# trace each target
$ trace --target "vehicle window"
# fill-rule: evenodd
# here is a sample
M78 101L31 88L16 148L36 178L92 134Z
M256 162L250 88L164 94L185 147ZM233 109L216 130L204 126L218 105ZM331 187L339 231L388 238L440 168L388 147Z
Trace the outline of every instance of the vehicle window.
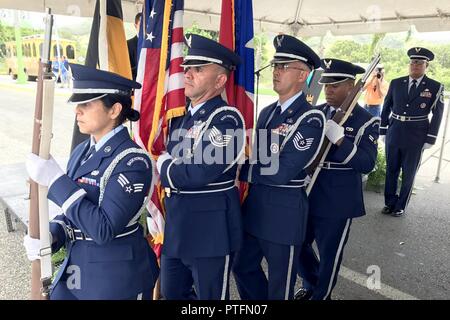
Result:
M75 59L75 50L73 46L71 45L67 45L66 48L66 53L67 59Z

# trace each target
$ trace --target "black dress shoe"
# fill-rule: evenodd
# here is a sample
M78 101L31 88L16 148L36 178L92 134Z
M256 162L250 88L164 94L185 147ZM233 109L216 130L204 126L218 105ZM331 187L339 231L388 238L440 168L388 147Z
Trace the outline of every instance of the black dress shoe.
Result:
M308 299L312 296L313 292L312 290L309 290L305 288L301 288L295 293L294 298L294 300L310 300Z
M381 211L382 214L389 214L393 213L393 209L392 208L388 206L384 206L382 210Z
M397 210L396 210L390 214L392 215L390 216L396 217L400 217L404 215L405 213L405 211L401 209Z

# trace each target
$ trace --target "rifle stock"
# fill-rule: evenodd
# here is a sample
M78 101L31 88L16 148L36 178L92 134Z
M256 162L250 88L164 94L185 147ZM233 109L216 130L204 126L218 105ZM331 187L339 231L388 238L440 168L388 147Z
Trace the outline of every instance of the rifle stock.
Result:
M47 10L45 36L44 45L41 58L39 62L38 77L33 130L32 147L32 153L48 159L51 135L51 127L53 108L53 98L54 82L51 78L51 65L50 60L51 34L53 19L50 9ZM36 239L41 239L41 260L36 260L32 261L31 283L31 299L36 300L48 299L48 290L51 280L48 276L49 270L51 271L51 258L48 249L49 245L48 206L45 189L30 179L30 205L28 229L29 236ZM50 263L50 270L47 265L43 269L47 275L41 278L41 264L46 264Z
M340 107L336 111L335 115L333 116L332 120L342 126L346 121L351 114L356 105L361 94L363 90L365 84L367 80L378 64L381 58L381 54L377 54L368 67L364 75L357 82L352 90L348 95ZM311 164L306 170L308 174L312 175L312 179L307 188L306 193L309 195L317 177L321 169L320 165L324 162L332 145L330 141L325 137L318 154L314 160Z

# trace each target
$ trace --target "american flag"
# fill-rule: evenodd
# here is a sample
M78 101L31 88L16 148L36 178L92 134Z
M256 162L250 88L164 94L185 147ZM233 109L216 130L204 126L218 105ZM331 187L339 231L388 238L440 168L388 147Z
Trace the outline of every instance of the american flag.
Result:
M185 111L184 80L183 68L179 66L183 59L184 38L183 33L183 14L184 0L146 0L144 6L138 45L139 58L136 81L142 84L142 88L135 92L134 108L140 112L141 117L133 129L133 135L137 143L143 148L149 151L154 160L164 151L165 129L168 120L174 117L183 115ZM158 174L155 169L153 174L155 187L150 191L151 197L148 207L151 217L148 221L149 231L152 237L153 248L159 257L164 233L164 221L162 201L162 192Z

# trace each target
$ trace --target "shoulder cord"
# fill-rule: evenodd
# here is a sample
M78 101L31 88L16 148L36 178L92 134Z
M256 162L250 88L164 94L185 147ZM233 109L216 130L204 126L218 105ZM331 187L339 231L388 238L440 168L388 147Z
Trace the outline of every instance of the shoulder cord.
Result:
M138 148L130 148L123 151L117 155L107 168L104 173L100 180L100 186L99 207L101 204L103 199L106 186L114 170L120 161L129 154L134 153L145 155L150 161L151 167L153 164L147 152L142 149ZM143 205L138 211L136 215L131 221L135 220L136 216L140 215L141 210L146 207L149 200L151 196L147 196L144 201ZM152 172L153 174L153 167Z

